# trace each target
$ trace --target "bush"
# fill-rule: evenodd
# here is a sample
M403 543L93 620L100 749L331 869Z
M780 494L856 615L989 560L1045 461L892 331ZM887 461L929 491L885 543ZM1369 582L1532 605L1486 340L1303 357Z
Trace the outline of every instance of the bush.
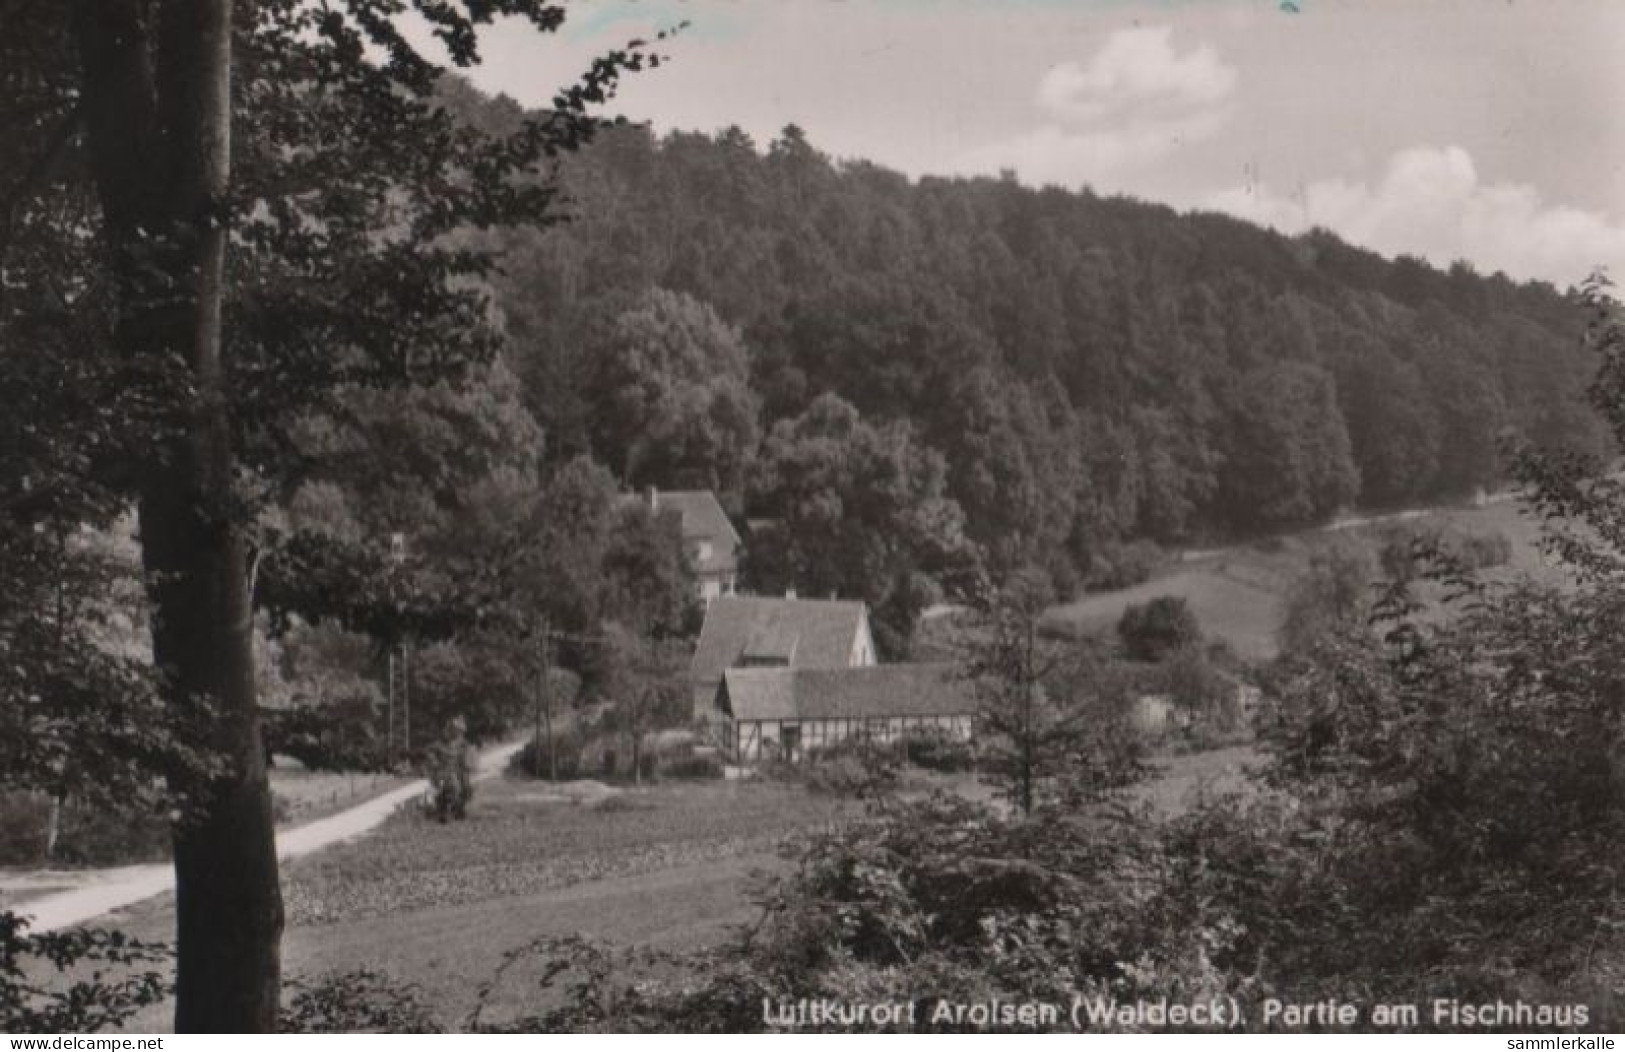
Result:
M919 768L946 773L965 772L974 767L974 751L971 743L940 728L928 727L907 729L901 740L903 755L909 764Z
M629 739L626 734L597 730L585 739L579 750L578 776L611 780L630 780L634 777L631 765L632 752ZM645 747L639 751L640 780L647 781L653 779L663 758L655 747Z
M1386 578L1398 582L1410 582L1417 574L1419 560L1425 561L1433 548L1454 562L1461 571L1471 572L1506 565L1512 558L1512 541L1498 529L1484 532L1455 528L1438 531L1428 531L1402 527L1392 527L1379 533L1379 561Z
M1327 635L1366 623L1372 608L1374 580L1377 574L1368 546L1344 538L1316 547L1311 554L1309 564L1289 585L1279 640L1282 653L1294 653L1306 650ZM1393 560L1386 548L1381 558L1385 574Z
M313 981L296 978L284 983L285 1002L279 1018L279 1031L285 1033L317 1034L336 1033L442 1033L443 1029L430 1010L422 1003L417 986L398 982L383 973L363 969L349 972L329 974Z
M267 752L290 756L312 771L376 771L385 768L388 751L380 731L376 691L368 684L319 704L307 704L269 711L262 725Z
M69 800L60 810L55 848L47 853L51 804L44 794L24 792L0 793L0 865L34 866L49 863L85 866L106 866L165 860L170 857L172 833L169 821L164 815L148 813L108 813Z
M161 1002L173 989L158 969L173 959L173 951L165 944L144 944L116 931L78 928L63 932L29 933L27 921L13 913L0 911L0 1034L94 1032L117 1027L148 1006ZM86 965L114 965L122 977L112 978ZM89 977L64 982L63 977L76 972ZM134 969L140 965L150 966L141 972Z
M576 780L582 777L582 742L578 732L571 728L555 729L552 749L558 781ZM528 778L547 779L549 771L549 748L545 737L539 742L533 737L509 759L506 770L510 776Z
M35 865L45 858L50 802L44 794L18 791L0 793L0 865Z
M63 808L54 859L65 864L88 866L105 866L168 860L172 851L172 828L167 816L153 813L113 813L70 803Z
M1149 686L1156 692L1169 698L1180 716L1177 726L1186 748L1212 748L1245 740L1250 736L1241 703L1242 681L1226 673L1222 665L1224 650L1212 648L1186 647L1172 654L1147 677Z
M1451 537L1447 537L1446 544L1467 570L1487 569L1504 565L1512 559L1512 541L1498 530L1485 533L1464 531Z
M658 777L680 779L722 779L725 775L724 766L720 757L714 754L692 754L685 757L676 757L662 760L656 767Z
M855 735L831 744L808 750L804 763L783 765L790 772L777 771L801 782L812 792L841 796L864 797L887 791L900 782L898 769L902 761L903 751L901 741L881 742L863 736Z
M1089 568L1084 580L1085 591L1113 591L1135 586L1148 580L1164 560L1164 553L1153 541L1137 540L1124 544L1113 544L1091 557Z
M810 792L842 797L866 797L895 788L899 781L895 764L877 754L870 760L854 753L845 753L811 765L803 765L801 781Z
M1185 599L1179 596L1159 596L1144 604L1132 604L1125 609L1116 630L1129 657L1141 661L1157 661L1167 654L1198 642L1201 636L1200 625Z

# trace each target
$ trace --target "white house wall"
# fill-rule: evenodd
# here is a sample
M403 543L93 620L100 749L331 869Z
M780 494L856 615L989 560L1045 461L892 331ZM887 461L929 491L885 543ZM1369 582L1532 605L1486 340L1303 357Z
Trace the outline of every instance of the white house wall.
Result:
M850 667L869 667L877 663L875 646L870 626L868 615L866 609L860 616L858 629L855 635L849 661Z
M911 730L937 728L958 740L970 741L974 732L973 716L965 715L801 720L745 720L733 722L729 732L729 745L737 763L754 763L770 757L779 758L784 728L800 728L799 755L804 756L808 751L830 746L852 737L868 736L872 740L884 743L898 740Z

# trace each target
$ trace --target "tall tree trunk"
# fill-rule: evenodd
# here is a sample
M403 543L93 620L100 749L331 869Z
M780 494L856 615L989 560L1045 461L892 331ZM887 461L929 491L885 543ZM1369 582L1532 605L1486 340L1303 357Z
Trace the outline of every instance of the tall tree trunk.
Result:
M257 714L246 547L231 499L233 468L222 340L222 307L226 234L223 209L230 165L231 0L162 0L154 26L140 0L79 0L75 23L85 69L86 128L120 294L116 338L132 361L161 362L168 355L185 362L193 393L177 433L150 451L141 477L140 534L152 598L154 656L169 704L191 711L211 710L208 743L225 764L222 774L204 786L179 785L195 802L175 836L178 953L176 1027L181 1033L274 1031L279 1001L282 913L271 808Z

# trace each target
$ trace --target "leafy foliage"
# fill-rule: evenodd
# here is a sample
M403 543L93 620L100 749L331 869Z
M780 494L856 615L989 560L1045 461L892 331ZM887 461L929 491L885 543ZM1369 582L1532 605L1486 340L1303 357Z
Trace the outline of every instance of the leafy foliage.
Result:
M1131 783L1141 774L1136 745L1122 721L1122 710L1103 689L1082 649L1041 641L1037 625L1053 594L1049 579L1041 570L1013 574L1002 587L988 594L981 609L982 625L964 641L961 665L979 700L976 722L977 767L981 777L1024 815L1030 815L1042 804L1062 799L1093 799Z
M308 1034L329 1033L442 1033L443 1029L414 986L394 981L386 974L367 969L326 975L314 980L291 978L284 986L285 1001L279 1020L279 1032Z
M1138 661L1158 661L1170 653L1197 643L1201 640L1200 624L1183 596L1159 596L1143 604L1132 604L1125 609L1116 628L1128 656Z
M418 388L420 420L489 367L500 339L483 281L494 261L469 245L467 230L553 219L556 189L543 166L589 139L600 124L588 111L609 96L621 74L657 61L640 42L601 57L543 112L498 131L459 122L436 92L445 72L406 36L405 18L416 16L459 68L479 62L481 31L510 16L547 32L559 27L563 12L541 0L268 2L230 6L120 0L95 9L25 0L9 6L0 55L5 196L0 273L6 380L20 380L0 482L0 559L37 579L0 603L0 723L30 745L5 771L31 783L95 782L57 752L63 730L83 730L86 761L114 758L134 796L163 776L189 814L177 830L180 1027L265 1028L274 1023L280 911L256 703L250 609L259 571L291 568L272 606L400 634L403 604L432 630L483 619L483 592L502 569L486 552L435 569L472 589L438 588L384 569L377 538L330 529L291 534L265 521L306 482L322 482L303 429L338 423L382 388ZM58 571L85 567L62 557L62 540L83 523L102 525L129 503L139 504L144 583L152 602L153 679L84 645L82 623L26 629ZM110 714L135 732L109 733L94 722ZM438 478L431 505L456 505ZM388 423L387 405L363 424ZM82 725L51 710L68 704Z
M743 487L745 469L757 443L757 404L749 383L747 358L738 332L725 325L709 307L686 295L655 289L615 319L590 358L596 373L591 385L594 426L598 432L594 447L631 487L703 488L738 493Z
M863 419L855 407L835 395L823 395L797 417L779 422L764 442L750 496L774 523L755 537L749 550L749 574L769 593L793 587L812 595L835 595L865 599L874 611L877 645L890 657L904 653L918 615L933 595L929 576L963 566L968 553L959 505L946 496L947 472L942 456L922 446L909 427L899 424L876 426Z
M1509 426L1535 442L1597 450L1600 433L1576 412L1589 366L1572 348L1581 323L1571 300L1550 287L1375 256L1320 230L1291 240L1219 215L1179 215L1149 204L992 179L909 179L866 162L831 160L795 127L760 145L735 127L710 136L618 128L563 164L560 179L579 206L579 221L541 234L501 234L505 271L492 282L512 331L514 369L560 460L591 450L617 469L628 436L596 433L592 407L601 404L588 348L632 304L671 295L738 335L766 441L825 395L841 398L873 429L907 424L914 446L941 455L946 466L942 496L960 508L964 533L997 571L1042 564L1067 592L1123 541L1279 530L1326 518L1345 505L1384 506L1466 495L1499 479L1495 436ZM768 462L745 507L750 518L774 518L784 495ZM737 375L718 361L713 377Z
M146 1007L161 1001L172 989L161 968L172 959L169 946L139 942L111 930L77 928L67 932L29 933L27 921L13 912L0 912L0 1030L8 1034L95 1032L115 1027ZM115 978L104 978L101 966L117 967L121 973ZM73 978L51 982L49 973ZM96 969L86 978L81 973L85 967Z
M1326 634L1365 626L1376 600L1377 569L1367 548L1357 543L1334 543L1319 547L1311 553L1309 565L1289 586L1280 631L1282 651L1290 652L1306 649ZM1408 581L1412 576L1411 544L1407 538L1402 549L1388 544L1380 556L1382 567L1392 581Z
M1269 761L1251 792L1209 798L1163 823L1102 791L1040 796L1031 808L999 812L946 794L915 802L878 798L865 818L811 837L790 851L798 866L762 892L763 919L731 945L687 962L678 979L634 978L646 964L605 965L587 976L575 1000L621 1009L596 1021L620 1029L747 1029L764 1025L757 1006L820 996L861 1001L907 996L925 1010L945 996L954 1000L1236 998L1257 1028L1262 999L1429 1004L1438 999L1547 1006L1546 1019L1512 1021L1515 1030L1608 1027L1618 1019L1617 979L1598 964L1625 951L1619 889L1625 821L1620 669L1625 667L1625 594L1619 587L1619 504L1610 483L1527 458L1537 506L1569 513L1553 549L1576 554L1573 587L1483 583L1437 539L1417 538L1410 548L1417 572L1370 593L1367 563L1332 547L1299 592L1320 621L1272 667L1259 732ZM1032 681L1034 644L1017 632L1003 681L1020 689ZM1610 377L1608 357L1594 397L1610 413L1625 371ZM1447 605L1449 617L1425 612L1410 590L1420 582ZM1006 593L1004 609L1019 628L1022 593ZM1460 1028L1424 1014L1422 1029ZM1095 1024L1117 1030L1127 1024L1108 1013ZM1041 608L1042 588L1029 587L1027 607Z

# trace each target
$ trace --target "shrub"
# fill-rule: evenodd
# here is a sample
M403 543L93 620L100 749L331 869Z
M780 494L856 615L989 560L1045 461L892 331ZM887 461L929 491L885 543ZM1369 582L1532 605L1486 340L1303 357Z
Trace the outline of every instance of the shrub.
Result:
M1311 555L1309 565L1289 584L1280 636L1281 651L1291 653L1306 650L1327 635L1365 623L1372 608L1374 580L1377 574L1368 547L1343 539L1318 547ZM1403 567L1408 575L1409 562L1397 563L1390 543L1379 558L1391 581L1409 579L1389 572L1391 567Z
M1454 527L1441 531L1428 531L1402 527L1392 527L1379 533L1379 561L1385 576L1391 581L1408 582L1418 573L1418 560L1426 561L1429 551L1435 548L1454 562L1460 570L1471 572L1506 565L1512 558L1512 541L1499 530L1477 531Z
M1208 748L1243 740L1248 736L1245 715L1241 709L1241 681L1225 673L1221 664L1223 651L1215 653L1213 648L1187 647L1172 654L1147 677L1157 692L1167 696L1179 712L1178 728L1187 747Z
M888 791L900 784L899 769L905 758L902 741L882 742L860 735L854 735L835 742L808 749L796 760L785 759L772 748L764 748L763 756L756 766L757 775L765 779L801 785L813 792L838 796L865 797Z
M579 776L604 779L629 779L633 778L631 744L626 734L599 730L586 739L579 749ZM639 779L646 781L653 778L661 759L656 750L645 748L639 752Z
M284 1033L318 1034L331 1033L442 1033L443 1028L431 1012L422 1002L416 985L400 983L385 974L363 969L349 972L329 974L313 981L296 978L284 983L285 1002L279 1018L279 1030Z
M1132 604L1125 609L1116 629L1128 655L1136 661L1157 661L1169 653L1199 641L1201 635L1199 623L1184 597L1177 596L1159 596L1143 604Z
M1085 591L1112 591L1132 587L1147 581L1161 564L1164 557L1162 550L1153 541L1137 540L1124 544L1112 544L1092 556L1084 582Z
M34 865L45 858L50 802L44 794L18 791L0 793L0 865Z
M163 860L170 857L172 832L167 816L153 813L112 813L71 801L63 804L58 817L58 831L54 849L48 850L51 802L44 794L21 792L0 793L0 865L39 865L49 862L69 865L104 866Z
M556 729L552 749L558 781L573 780L582 777L582 743L579 733L572 728ZM539 742L533 737L508 760L507 771L509 776L546 779L549 773L549 747L545 737Z
M174 951L166 945L142 943L116 931L78 928L63 932L29 933L27 921L13 913L0 911L0 1034L95 1032L119 1026L143 1009L163 1000L173 989L156 967L169 963ZM114 965L123 975L110 978L98 968L87 978L64 982L61 978L88 965ZM140 965L156 966L139 972L133 970ZM58 981L50 981L46 971L54 972Z
M104 866L165 860L172 856L172 828L167 816L153 813L115 813L70 803L63 808L54 859L67 864L89 866Z
M1448 546L1467 570L1486 569L1505 565L1512 559L1512 544L1509 538L1499 531L1481 532L1463 532L1447 539Z
M894 788L899 781L895 764L876 753L871 760L852 753L844 753L813 764L801 765L801 780L810 792L843 797L865 797Z
M380 730L376 704L376 690L365 683L354 690L318 704L306 704L270 711L263 722L266 751L291 756L312 771L381 771L386 764L387 752Z
M678 757L662 760L655 769L658 777L680 779L721 779L725 776L724 766L720 757L714 754L692 754L685 757Z
M914 767L946 773L969 771L974 765L974 751L971 743L940 728L924 727L907 729L901 740L904 758Z
M903 750L900 742L881 742L863 736L855 735L831 744L808 750L805 762L790 765L810 791L839 796L864 797L887 791L899 783L899 771Z

